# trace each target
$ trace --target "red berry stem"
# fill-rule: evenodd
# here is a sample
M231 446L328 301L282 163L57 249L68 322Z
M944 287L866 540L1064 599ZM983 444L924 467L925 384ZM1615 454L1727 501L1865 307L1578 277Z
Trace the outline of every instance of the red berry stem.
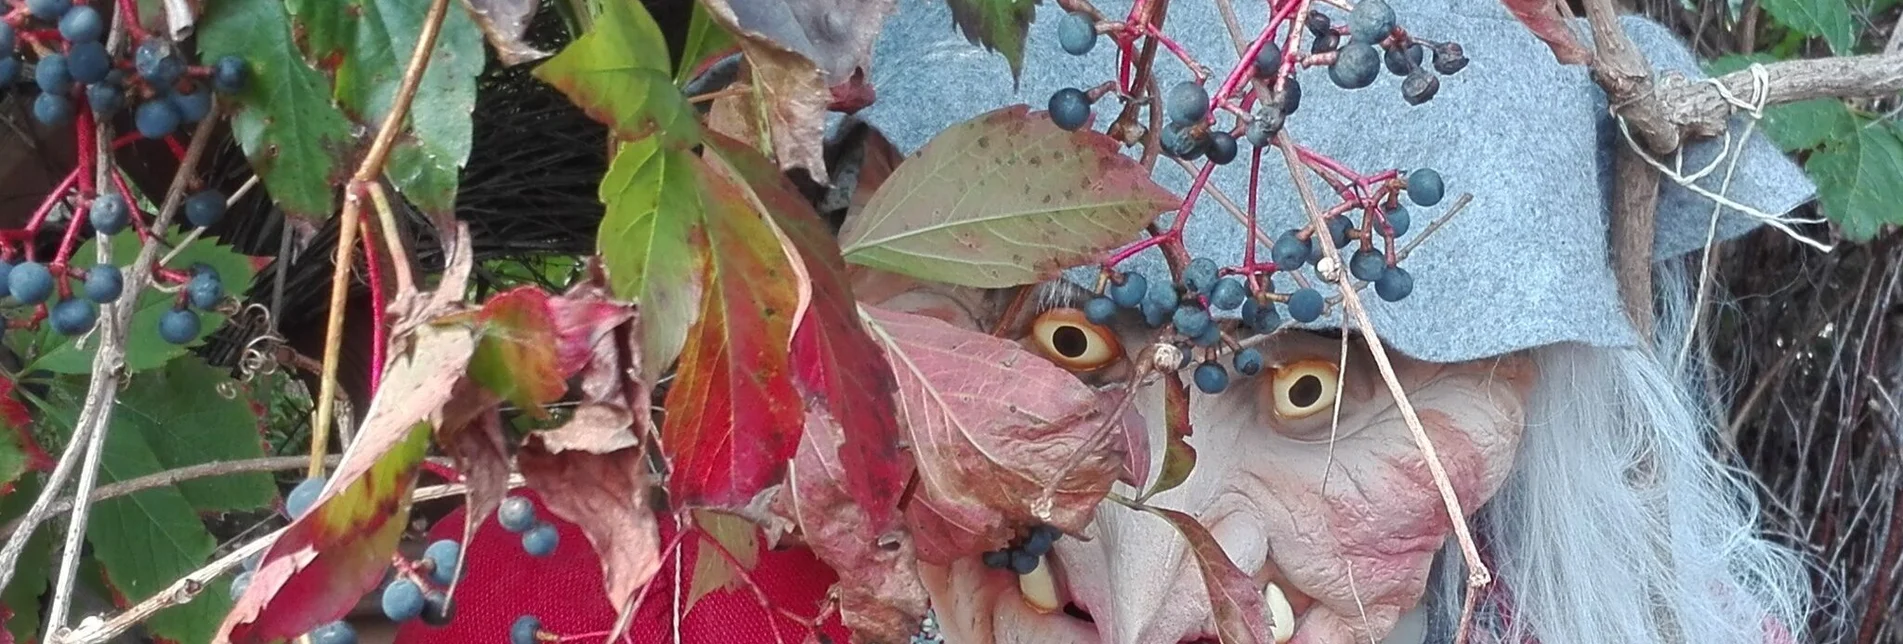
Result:
M115 170L110 174L120 196L125 202L128 209L128 215L136 233L142 244L148 241L150 236L143 218L143 213L137 206L132 198L132 193L122 174Z
M68 191L77 183L80 173L76 167L49 194L23 228L18 232L22 238L31 240L37 233L42 223L51 211L65 196ZM29 244L29 257L31 247Z
M386 355L388 322L385 303L383 277L371 226L365 220L361 226L360 237L367 266L367 279L371 293L372 339L372 355L369 367L369 394L374 398L381 380Z
M73 209L73 216L68 222L53 263L56 267L65 265L78 246L77 242L78 232L83 226L81 225L90 210L90 203L88 202Z
M186 148L180 142L175 135L167 135L165 138L166 143L174 155L178 160L183 161L186 153Z
M1176 234L1174 230L1140 240L1115 252L1101 263L1107 269L1112 268L1142 251L1176 238Z
M1199 83L1205 79L1206 69L1188 52L1175 41L1148 23L1140 23L1129 26L1132 31L1153 39L1161 44L1184 63L1193 73Z
M462 476L452 467L439 462L429 460L425 460L422 465L423 469L447 481L453 482L462 481Z
M1269 21L1263 31L1250 45L1239 59L1238 63L1231 71L1217 91L1211 95L1210 111L1212 114L1235 95L1245 80L1251 77L1255 58L1261 49L1273 36L1279 24L1286 19L1290 9L1277 10L1277 15Z
M137 43L146 40L148 36L141 23L137 7L136 0L118 0L118 11L127 18L124 23L131 42Z
M1262 147L1253 147L1247 198L1247 233L1244 240L1244 265L1254 265L1257 243L1256 237L1259 231L1257 204ZM1251 273L1249 279L1252 292L1257 290Z

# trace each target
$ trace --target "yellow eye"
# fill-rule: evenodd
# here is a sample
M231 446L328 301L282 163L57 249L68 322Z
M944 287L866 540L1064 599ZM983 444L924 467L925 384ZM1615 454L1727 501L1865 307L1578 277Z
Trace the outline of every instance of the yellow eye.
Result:
M1331 408L1336 398L1338 372L1335 363L1321 360L1303 360L1276 368L1273 381L1273 398L1277 416L1287 419L1301 419Z
M1032 342L1046 357L1064 368L1077 372L1093 371L1111 365L1123 356L1123 350L1115 333L1108 328L1088 321L1080 309L1060 308L1047 311L1037 317L1031 325Z

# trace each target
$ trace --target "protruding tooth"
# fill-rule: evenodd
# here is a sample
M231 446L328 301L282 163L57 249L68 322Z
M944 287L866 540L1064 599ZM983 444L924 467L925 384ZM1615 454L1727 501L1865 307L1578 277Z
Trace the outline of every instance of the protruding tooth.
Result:
M1279 586L1272 582L1266 586L1264 592L1265 614L1272 621L1271 630L1274 640L1278 644L1286 643L1292 638L1295 628L1295 618L1292 606Z
M1040 556L1036 568L1032 571L1019 577L1021 595L1028 606L1040 613L1050 613L1056 611L1060 606L1057 594L1056 582L1048 563L1048 557Z

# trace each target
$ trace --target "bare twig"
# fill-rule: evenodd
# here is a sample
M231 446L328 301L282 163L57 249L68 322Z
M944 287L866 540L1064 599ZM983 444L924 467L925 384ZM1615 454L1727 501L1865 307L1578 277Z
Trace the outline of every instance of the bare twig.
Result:
M90 494L91 503L196 479L245 473L280 471L294 468L307 462L303 456L283 456L231 461L217 461L164 471L99 487ZM0 534L10 535L25 526L25 516L0 526ZM63 497L52 503L49 513L64 512L72 507L72 497ZM328 457L328 463L334 466L343 457L337 455Z

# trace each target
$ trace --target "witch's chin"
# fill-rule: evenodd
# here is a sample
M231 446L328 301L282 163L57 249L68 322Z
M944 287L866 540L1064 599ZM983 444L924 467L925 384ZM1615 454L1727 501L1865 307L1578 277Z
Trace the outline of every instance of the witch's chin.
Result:
M1027 604L1020 589L1017 576L1007 571L989 569L970 561L961 561L949 566L920 564L921 579L932 598L937 621L945 641L961 644L1097 644L1101 641L1093 624L1058 611L1042 612Z

